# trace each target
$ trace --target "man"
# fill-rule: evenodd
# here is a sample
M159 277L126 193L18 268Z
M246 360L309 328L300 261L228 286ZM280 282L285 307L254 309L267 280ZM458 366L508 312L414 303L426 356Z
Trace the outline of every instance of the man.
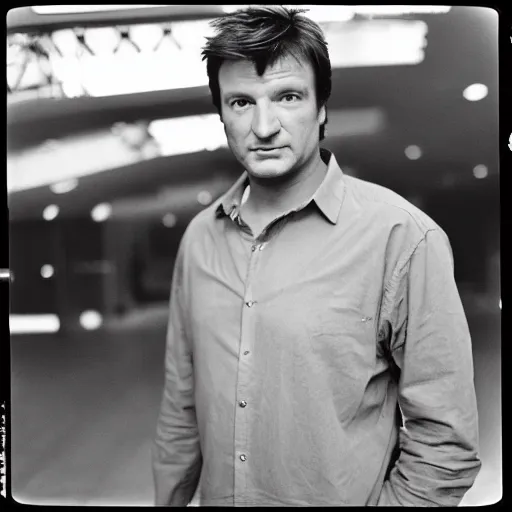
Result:
M327 119L326 105L331 89L331 66L321 28L295 10L259 6L215 20L217 32L204 49L213 101L220 114L231 151L246 171L226 194L190 222L179 247L171 290L165 385L153 454L157 505L182 506L189 504L197 490L201 505L266 506L410 505L415 506L458 505L479 471L477 416L470 335L453 275L452 253L446 234L430 218L389 189L344 175L331 152L319 148Z

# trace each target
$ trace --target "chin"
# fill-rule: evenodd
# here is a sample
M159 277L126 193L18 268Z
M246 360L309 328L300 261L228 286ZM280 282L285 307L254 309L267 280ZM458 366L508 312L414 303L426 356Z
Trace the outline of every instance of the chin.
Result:
M275 163L272 165L267 164L263 165L254 165L247 167L247 171L249 175L258 178L275 178L287 175L292 171L288 166L276 166Z
M245 167L249 175L259 178L272 178L284 176L291 173L293 170L293 166L290 161L281 159L268 159L260 161L248 161Z

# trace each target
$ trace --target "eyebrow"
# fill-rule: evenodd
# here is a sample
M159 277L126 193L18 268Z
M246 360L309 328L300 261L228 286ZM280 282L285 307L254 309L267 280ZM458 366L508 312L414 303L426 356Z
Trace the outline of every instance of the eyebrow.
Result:
M305 97L309 97L309 92L307 87L302 85L287 84L283 84L282 86L277 87L273 93L274 96L279 96L284 94L297 93ZM233 91L229 91L222 96L223 102L228 102L234 98L246 98L251 97L250 93L234 90Z

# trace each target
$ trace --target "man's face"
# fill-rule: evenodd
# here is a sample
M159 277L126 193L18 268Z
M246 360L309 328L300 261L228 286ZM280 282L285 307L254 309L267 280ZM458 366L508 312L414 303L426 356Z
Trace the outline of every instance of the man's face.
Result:
M309 62L298 62L293 56L287 56L268 67L262 77L258 76L253 62L241 60L224 62L219 69L219 79L222 119L229 146L234 155L251 176L261 178L280 177L301 169L319 149L319 126L326 120L325 106L318 110L316 101L314 71Z

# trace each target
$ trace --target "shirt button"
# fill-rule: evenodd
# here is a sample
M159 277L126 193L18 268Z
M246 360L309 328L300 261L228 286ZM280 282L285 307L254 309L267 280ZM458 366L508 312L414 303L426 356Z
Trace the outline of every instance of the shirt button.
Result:
M264 244L260 244L259 247L259 251L262 251L264 247Z
M252 245L251 249L253 253L256 249L258 247L256 245Z
M243 455L240 455L240 459L241 461L245 461L247 460L247 456L245 454L241 454Z
M240 407L244 408L245 406L246 408L247 402L244 400L243 400L239 402Z
M244 351L244 355L248 355L249 353L249 351Z
M254 305L254 301L249 301L245 304L249 307L252 307Z

